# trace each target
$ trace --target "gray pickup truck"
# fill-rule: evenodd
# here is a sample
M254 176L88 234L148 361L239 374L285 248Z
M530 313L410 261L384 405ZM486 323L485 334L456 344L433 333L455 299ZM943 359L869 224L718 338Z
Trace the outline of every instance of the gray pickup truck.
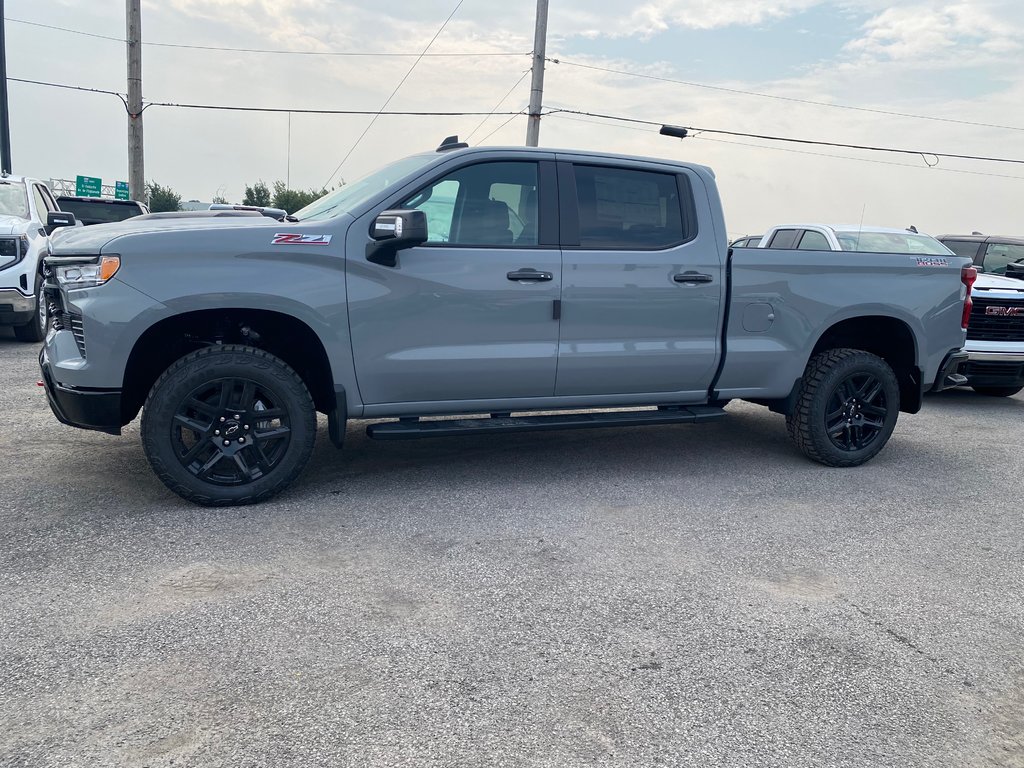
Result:
M964 383L959 374L974 270L966 258L871 253L846 259L814 251L730 249L713 171L689 163L575 151L516 148L469 148L448 140L437 151L408 157L327 195L283 222L256 217L153 220L66 230L54 237L45 265L52 323L39 359L49 403L59 421L117 435L142 409L142 443L153 469L170 490L208 506L257 502L279 491L299 476L312 451L319 412L326 415L329 438L340 448L348 419L380 420L366 427L372 438L395 439L535 430L690 423L720 418L729 399L743 398L783 414L795 445L812 460L831 466L858 466L883 449L901 412L918 412L925 392Z

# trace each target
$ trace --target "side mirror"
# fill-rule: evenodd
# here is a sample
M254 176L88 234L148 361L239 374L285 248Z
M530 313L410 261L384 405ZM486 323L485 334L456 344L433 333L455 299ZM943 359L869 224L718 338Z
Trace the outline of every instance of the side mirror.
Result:
M47 235L51 234L57 229L63 227L75 226L77 222L73 213L61 211L48 211L47 216L46 225L44 229Z
M398 251L420 245L428 240L428 231L426 215L423 211L410 209L384 211L375 218L370 229L370 235L372 242L367 245L366 258L371 262L392 267L397 266L397 255Z

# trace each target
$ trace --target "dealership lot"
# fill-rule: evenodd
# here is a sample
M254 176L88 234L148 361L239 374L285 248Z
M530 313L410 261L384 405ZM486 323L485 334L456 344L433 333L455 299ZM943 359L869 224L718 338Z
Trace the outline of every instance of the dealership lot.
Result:
M755 406L734 402L728 419L710 425L377 443L364 438L363 423L350 424L346 450L338 453L321 434L311 467L289 491L261 506L211 510L188 505L165 489L145 463L134 422L122 439L63 427L52 417L37 386L36 346L18 344L6 328L0 335L0 438L4 459L0 523L0 764L13 766L318 765L433 765L1024 766L1024 562L1021 514L1024 395L998 400L959 390L928 398L923 413L902 417L889 447L865 467L837 471L807 462L786 441L783 419Z

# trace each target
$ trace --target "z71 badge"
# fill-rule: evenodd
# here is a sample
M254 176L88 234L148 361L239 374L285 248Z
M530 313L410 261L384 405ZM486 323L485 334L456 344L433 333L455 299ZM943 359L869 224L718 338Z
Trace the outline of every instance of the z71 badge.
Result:
M276 233L272 241L271 245L314 245L325 246L330 244L333 235L328 234L312 235L296 233Z
M917 259L917 266L934 267L943 267L948 266L948 259L937 257L923 257L919 256Z

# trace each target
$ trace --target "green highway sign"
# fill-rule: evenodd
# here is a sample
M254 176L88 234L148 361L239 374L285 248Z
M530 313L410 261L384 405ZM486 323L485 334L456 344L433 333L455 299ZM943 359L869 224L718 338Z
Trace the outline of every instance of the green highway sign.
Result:
M124 200L129 200L129 186L127 182L119 181L115 181L115 199Z
M76 196L89 197L100 197L102 192L102 180L101 178L78 175L76 178Z

